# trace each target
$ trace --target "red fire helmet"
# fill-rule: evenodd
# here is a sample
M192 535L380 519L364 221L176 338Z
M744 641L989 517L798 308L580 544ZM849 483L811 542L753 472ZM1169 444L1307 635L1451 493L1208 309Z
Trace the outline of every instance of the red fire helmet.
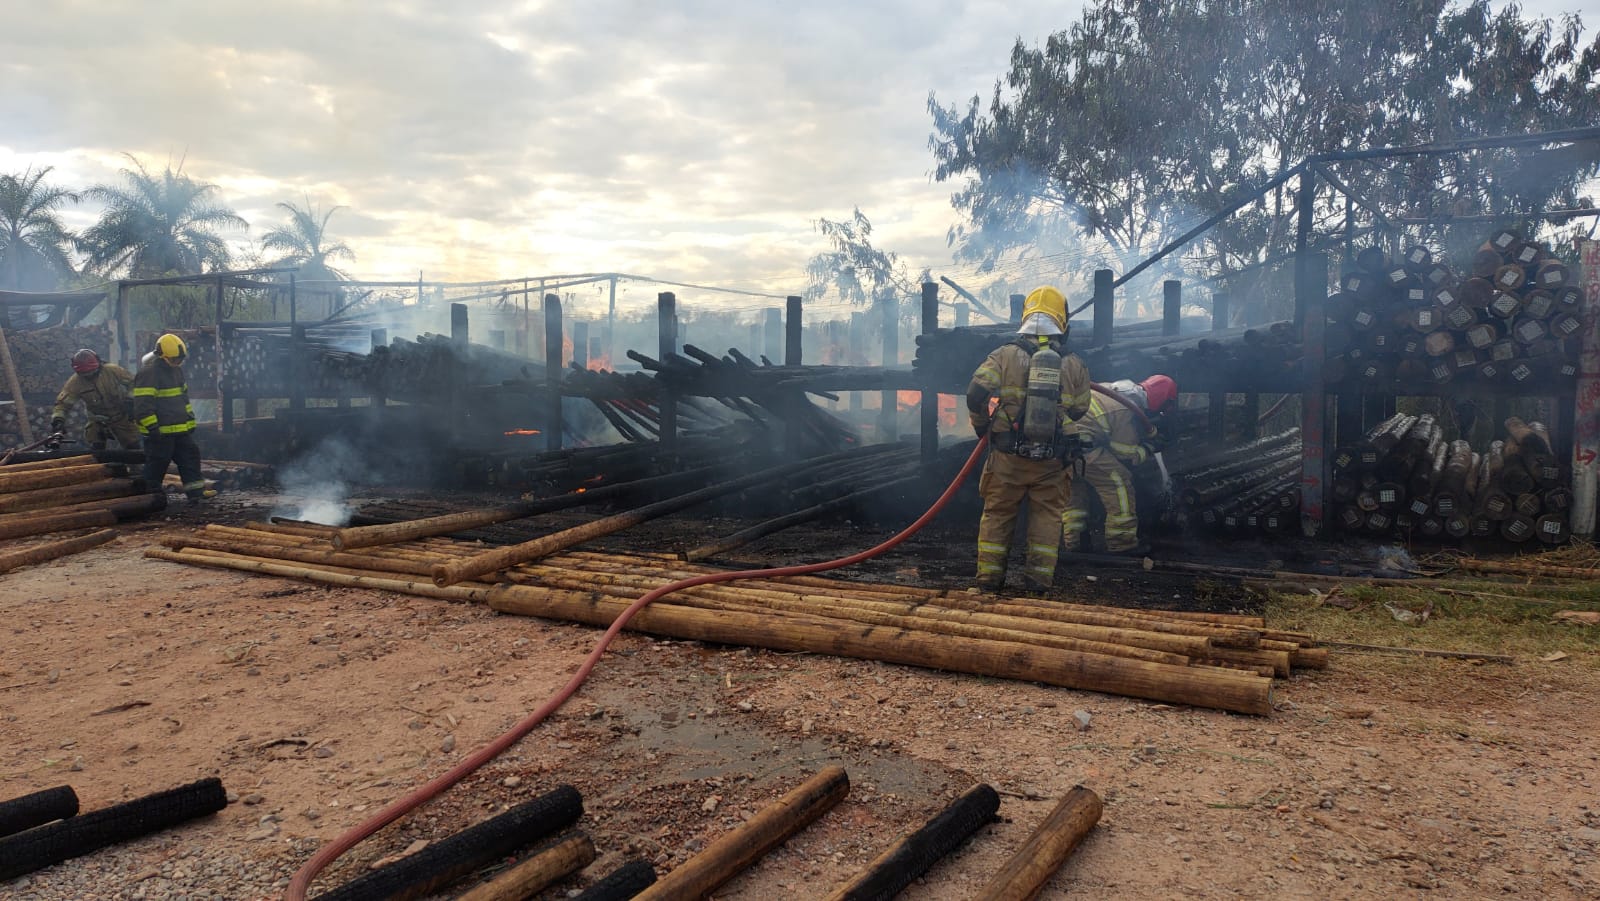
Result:
M71 359L71 366L74 371L81 374L90 374L96 372L101 367L101 362L97 354L91 349L84 348L75 352Z
M1153 412L1162 412L1168 405L1176 402L1178 394L1178 389L1174 380L1167 376L1158 374L1149 377L1140 383L1146 394L1147 408Z

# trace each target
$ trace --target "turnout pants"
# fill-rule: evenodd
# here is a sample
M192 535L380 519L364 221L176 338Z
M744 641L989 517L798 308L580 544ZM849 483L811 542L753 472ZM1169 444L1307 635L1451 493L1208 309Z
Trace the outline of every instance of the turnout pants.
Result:
M143 476L151 493L163 493L162 482L170 464L175 463L183 483L183 489L190 498L201 497L204 487L201 469L201 454L192 433L185 432L168 435L150 433L145 438L145 461L143 469Z
M991 449L979 482L979 490L984 502L978 537L977 569L979 581L1000 581L1004 577L1008 552L1022 501L1025 497L1030 504L1027 528L1026 575L1031 582L1047 585L1053 582L1061 536L1061 527L1071 487L1071 476L1059 460L1031 460Z
M1087 532L1092 511L1096 503L1103 509L1105 518L1105 549L1110 552L1126 551L1136 547L1138 524L1133 478L1130 470L1105 448L1099 448L1085 455L1082 476L1073 486L1063 521L1064 538L1069 549L1075 549L1078 539Z
M123 449L136 450L140 447L140 435L136 424L127 418L118 420L90 421L86 426L84 432L84 440L92 449L100 450L106 447L110 439L114 437Z

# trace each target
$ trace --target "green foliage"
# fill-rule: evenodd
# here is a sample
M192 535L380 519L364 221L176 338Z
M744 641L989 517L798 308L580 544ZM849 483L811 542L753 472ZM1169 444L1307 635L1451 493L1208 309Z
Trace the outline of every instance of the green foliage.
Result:
M68 202L77 203L79 195L66 189L48 185L43 181L53 167L45 167L38 170L28 169L20 173L0 174L0 288L35 291L53 290L75 273L68 251L74 240L57 214L57 208Z
M949 236L961 259L990 263L1039 245L1040 236L1066 232L1084 241L1083 263L1125 269L1175 235L1306 156L1334 151L1563 128L1600 122L1600 38L1583 46L1579 20L1525 18L1515 3L1496 10L1485 0L1458 5L1432 0L1100 0L1085 10L1080 21L1036 47L1016 43L1009 68L984 110L977 96L963 108L929 99L936 180L957 183L951 202L966 218ZM1576 187L1598 170L1594 143L1574 149L1483 152L1339 166L1341 176L1392 216L1525 212L1575 198ZM1224 273L1280 253L1293 245L1294 197L1282 189L1208 233L1197 261ZM1344 212L1328 193L1316 200L1319 224L1337 224Z
M872 223L857 207L849 220L819 219L815 224L817 229L829 242L831 249L815 255L807 264L808 286L805 293L808 298L821 299L833 291L841 299L855 306L875 305L888 300L919 296L919 283L930 278L926 269L914 280L896 253L875 248L871 241Z
M153 277L169 274L194 274L226 267L232 254L218 231L222 229L248 229L248 223L228 208L211 200L217 186L198 182L169 165L163 173L152 176L138 160L129 155L132 168L122 170L126 186L98 185L88 190L85 195L108 205L98 222L83 233L83 242L90 267L107 274L124 271L133 277Z

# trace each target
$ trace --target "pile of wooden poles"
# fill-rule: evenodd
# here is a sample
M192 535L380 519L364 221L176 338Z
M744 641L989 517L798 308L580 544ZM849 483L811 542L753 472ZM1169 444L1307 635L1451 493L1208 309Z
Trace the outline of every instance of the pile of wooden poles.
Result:
M1453 267L1421 245L1407 248L1398 259L1390 260L1379 247L1364 249L1341 278L1341 290L1327 299L1325 381L1385 388L1470 381L1524 386L1571 379L1576 373L1577 346L1582 332L1581 289L1571 271L1537 242L1527 242L1510 230L1495 231L1467 264Z
M1295 667L1324 668L1328 656L1303 635L1267 629L1260 617L1122 610L1033 599L824 578L772 576L696 586L672 593L636 614L628 628L672 638L879 660L1262 715L1270 713L1272 677L1287 677ZM246 527L208 526L191 535L166 539L167 549L151 549L150 556L172 561L488 605L502 612L608 627L639 595L681 579L721 572L663 555L606 554L569 550L502 566L504 551L437 537L335 551L336 529L305 525L258 524ZM468 573L459 582L440 578L439 573Z
M164 495L148 494L142 480L127 478L123 465L100 463L93 454L0 465L0 573L72 554L109 542L116 534L109 526L145 516L165 507ZM23 546L19 539L93 529L61 540Z
M1179 521L1192 530L1214 533L1247 534L1257 533L1282 534L1299 527L1300 481L1302 462L1300 432L1298 428L1261 438L1237 447L1186 457L1174 466L1172 473Z
M1334 458L1333 500L1339 507L1339 522L1346 531L1430 539L1499 538L1518 544L1534 539L1550 545L1564 544L1570 537L1569 512L1574 500L1544 424L1511 417L1505 421L1506 436L1477 453L1466 440L1445 441L1443 429L1431 414L1396 414L1374 428L1359 443L1338 449Z

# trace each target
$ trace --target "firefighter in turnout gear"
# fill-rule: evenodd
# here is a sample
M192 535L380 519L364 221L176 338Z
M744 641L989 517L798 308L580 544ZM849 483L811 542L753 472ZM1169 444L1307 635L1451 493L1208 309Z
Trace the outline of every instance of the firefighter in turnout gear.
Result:
M129 387L135 377L120 366L102 362L94 350L85 348L77 351L70 360L74 375L68 378L56 399L52 415L52 446L59 445L67 417L78 402L83 403L89 418L82 438L94 450L104 450L110 438L115 437L122 449L137 450L140 444L140 432L132 419Z
M1008 552L1022 500L1028 499L1026 574L1029 587L1043 591L1053 583L1061 536L1061 525L1070 493L1072 463L1078 452L1077 434L1067 425L1083 416L1091 401L1088 369L1077 356L1063 353L1068 328L1065 298L1056 288L1047 286L1036 289L1027 297L1017 338L991 352L974 374L966 395L971 424L979 436L989 435L992 445L978 486L984 505L978 533L977 586L990 590L1004 585ZM991 417L990 399L999 399Z
M1100 550L1100 537L1089 533L1090 517L1097 505L1104 513L1103 550L1113 554L1146 554L1149 548L1139 541L1135 472L1161 451L1165 441L1151 419L1177 406L1177 386L1171 378L1157 374L1139 383L1119 381L1095 390L1086 416L1077 424L1094 448L1085 453L1081 475L1074 485L1064 519L1064 537L1068 550L1076 550L1085 539L1092 550ZM1120 401L1101 392L1110 391L1139 408L1138 413Z
M192 503L212 496L216 493L206 488L202 477L200 452L193 434L196 424L187 392L182 366L187 354L186 343L177 335L165 334L158 339L153 358L143 365L134 380L133 396L135 417L138 427L145 437L146 459L142 475L153 492L163 493L162 481L170 463L176 463L185 493Z

